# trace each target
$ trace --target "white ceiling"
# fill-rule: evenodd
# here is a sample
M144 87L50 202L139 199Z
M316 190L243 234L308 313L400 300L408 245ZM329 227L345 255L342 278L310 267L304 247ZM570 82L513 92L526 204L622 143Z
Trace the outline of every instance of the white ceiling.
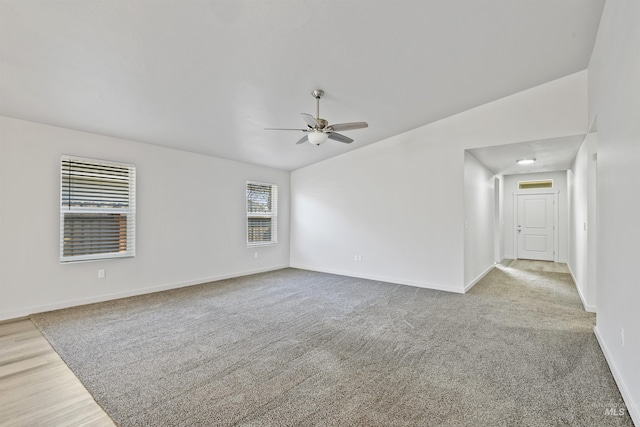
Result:
M210 0L99 1L95 0L0 0L0 115L125 138L235 160L289 170L293 170L586 68L594 43L604 0L377 0L332 1L324 0ZM292 132L263 131L265 127L302 127L300 112L315 113L315 102L309 93L316 87L327 91L321 105L321 116L331 122L368 121L370 128L345 132L356 141L349 146L332 140L317 148L309 144L293 145L303 135Z
M558 171L569 170L585 138L584 134L578 135L504 145L480 148L467 150L479 161L494 173L504 175ZM521 159L536 159L534 163L526 165L520 165L515 162Z

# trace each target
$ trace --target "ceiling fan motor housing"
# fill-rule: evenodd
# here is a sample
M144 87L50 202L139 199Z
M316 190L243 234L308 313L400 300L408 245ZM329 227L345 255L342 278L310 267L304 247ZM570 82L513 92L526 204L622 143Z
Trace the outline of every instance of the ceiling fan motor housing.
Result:
M328 121L324 119L320 118L316 118L316 122L317 121L319 125L318 129L320 130L325 129L328 125Z

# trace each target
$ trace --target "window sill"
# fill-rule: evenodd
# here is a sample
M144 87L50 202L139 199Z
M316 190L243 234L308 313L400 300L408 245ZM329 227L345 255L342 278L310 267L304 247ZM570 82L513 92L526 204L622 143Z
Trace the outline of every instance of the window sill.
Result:
M61 259L60 262L61 265L69 264L86 263L90 262L107 261L130 258L135 258L135 254L129 254L127 255L116 256L104 257L89 258L81 259L73 259L65 260Z
M247 244L247 248L251 248L269 246L273 246L277 244L277 242L265 242L263 243L249 243Z

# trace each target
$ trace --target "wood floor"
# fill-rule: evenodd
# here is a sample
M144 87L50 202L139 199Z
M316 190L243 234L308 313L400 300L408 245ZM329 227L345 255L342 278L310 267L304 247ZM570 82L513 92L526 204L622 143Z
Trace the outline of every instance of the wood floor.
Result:
M21 320L14 322L0 324L0 426L111 426L115 425L69 369L30 320Z

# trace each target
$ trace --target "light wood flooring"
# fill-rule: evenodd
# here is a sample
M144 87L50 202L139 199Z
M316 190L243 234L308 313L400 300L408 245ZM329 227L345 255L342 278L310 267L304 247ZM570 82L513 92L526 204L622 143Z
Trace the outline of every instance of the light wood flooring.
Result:
M0 323L0 426L111 426L115 425L70 370L31 321L27 319L8 323Z

